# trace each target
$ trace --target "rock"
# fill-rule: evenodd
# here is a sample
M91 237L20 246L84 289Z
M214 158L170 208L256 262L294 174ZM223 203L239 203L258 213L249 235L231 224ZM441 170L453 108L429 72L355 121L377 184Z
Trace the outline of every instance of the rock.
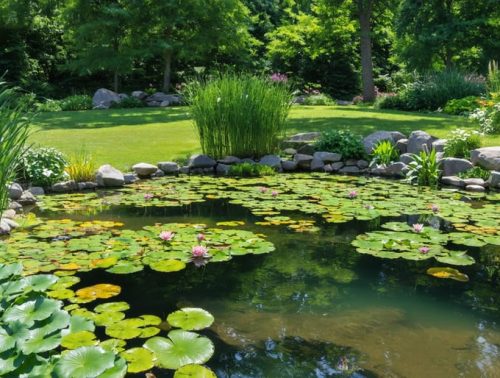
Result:
M402 162L395 162L390 164L390 165L386 167L385 172L387 175L401 177L405 176L406 172L408 169L406 164Z
M149 107L159 107L161 103L162 102L153 101L149 101L151 102L148 102L145 104Z
M23 211L23 207L20 203L13 201L11 201L8 206L8 209L12 209L13 210L17 213L21 213Z
M222 159L218 160L218 163L220 163L228 165L237 164L241 163L241 159L237 157L233 156L227 156Z
M138 99L142 101L143 100L148 96L146 92L142 91L133 91L131 94L131 96Z
M111 103L119 103L121 100L120 96L116 93L110 90L103 88L99 88L94 94L92 101L93 106L96 107L103 107L107 109L108 108L113 104Z
M166 94L162 92L158 92L146 98L145 100L148 104L152 103L159 104L155 106L170 106L181 105L183 101L181 96L174 94ZM166 103L166 105L161 105L162 103Z
M164 177L165 175L165 171L164 173L161 169L157 169L156 172L151 175L151 177L157 178Z
M212 168L216 165L216 161L208 156L203 154L195 154L197 155L192 155L189 160L188 165L191 169L198 168Z
M2 218L13 219L16 215L16 211L12 209L8 209L4 211L1 216Z
M363 139L363 143L365 150L367 154L371 154L374 148L380 141L387 140L394 144L396 141L394 138L393 133L389 131L377 131L371 134L370 134ZM404 134L403 137L404 139Z
M311 144L305 144L297 148L297 153L309 155L312 155L315 151L315 149L313 145Z
M158 169L158 167L154 165L147 163L145 163L141 162L136 164L132 166L133 171L140 177L144 178L149 177L154 174L155 174Z
M214 174L214 171L215 173L214 167L209 167L211 168L206 167L208 168L202 168L202 173L205 174Z
M301 95L299 96L295 96L292 100L292 104L296 104L301 105L305 103L306 97L307 96Z
M263 157L262 157L259 162L260 164L269 166L275 169L280 169L281 167L281 159L279 156L275 155L267 155Z
M486 189L482 186L478 185L468 185L464 188L468 191L477 192L484 192L485 190Z
M399 153L403 154L407 153L408 143L408 139L401 139L396 142L396 148L401 152Z
M314 152L313 157L321 160L325 163L329 163L341 161L343 155L336 153L327 152L323 151L319 151L321 152Z
M464 180L457 176L442 176L440 180L442 184L447 185L459 187L464 187L465 185Z
M228 175L231 168L231 165L220 163L216 165L216 174L219 175L227 176Z
M404 163L408 165L410 163L414 160L412 155L407 153L401 154L399 160Z
M22 197L23 192L23 188L17 183L13 183L8 186L8 197L12 200L17 200Z
M490 176L487 182L490 187L493 188L500 188L500 172L496 171L492 171L491 173L490 171Z
M403 140L406 139L406 136L402 133L398 131L391 131L392 138L395 143L399 141L399 140Z
M170 105L170 101L166 100L162 101L161 101L159 105L161 107L168 107Z
M447 139L438 139L432 142L432 148L434 148L436 152L444 152L444 148L447 142Z
M301 154L299 153L294 156L294 160L300 168L310 168L311 163L313 159L313 156L311 155L305 154Z
M338 171L341 173L359 173L360 171L358 167L354 165L352 166L345 166Z
M495 147L487 147L476 149L471 152L471 160L474 165L478 165L485 169L491 170L500 171L500 145Z
M50 189L54 192L61 193L67 192L74 191L78 190L78 186L76 182L73 180L68 180L70 181L66 181L53 184Z
M471 185L483 186L484 187L486 183L485 182L483 179L479 178L468 178L463 180L466 186Z
M359 160L353 159L349 159L344 162L346 166L357 166L357 161Z
M367 168L369 166L369 162L365 160L358 160L356 164L359 167L357 168L363 169Z
M23 206L32 205L36 203L37 201L35 197L32 193L28 191L24 191L22 195L17 201L17 202Z
M313 158L313 159L310 163L310 167L311 171L324 171L324 168L325 164L322 159L317 158Z
M290 137L282 143L282 148L294 148L300 153L299 148L304 146L313 144L321 136L321 132L308 132L306 133L302 133L296 134ZM310 149L313 146L309 146Z
M157 167L165 173L168 174L177 174L179 171L179 165L175 162L159 162L157 165Z
M284 149L283 153L287 155L292 155L292 156L296 154L297 152L297 150L293 148L288 148Z
M6 234L10 233L11 229L9 225L6 220L6 219L1 218L3 219L0 219L0 235Z
M444 153L444 152L436 152L436 161L438 162L440 162L445 158Z
M297 168L297 162L289 160L282 160L281 164L282 166L283 171L295 171Z
M100 104L100 105L93 106L93 110L105 110L109 108L110 107L106 107L105 105Z
M123 175L124 177L124 184L131 184L135 182L139 179L135 173L128 173Z
M119 93L118 95L120 99L120 101L124 99L130 98L129 97L127 94L123 93Z
M388 175L387 172L387 167L383 164L377 165L379 164L372 166L370 169L370 173L374 175L384 176Z
M32 187L27 190L30 192L35 196L43 195L45 194L45 190L41 187Z
M351 101L342 100L338 100L336 101L337 105L344 106L351 105L354 103Z
M337 172L342 168L344 167L344 163L340 161L341 162L336 162L331 164L332 170L333 172Z
M253 159L249 158L243 158L245 159L241 159L241 163L256 164L256 163Z
M407 152L416 154L421 151L426 149L430 151L432 147L432 143L433 139L432 136L425 132L420 130L416 130L418 131L413 131L410 135L408 139L408 143Z
M332 173L333 171L332 165L330 164L325 164L324 169L325 172L328 173Z
M443 172L443 176L455 176L459 173L464 172L474 167L471 162L465 159L455 158L445 158L441 160L441 167Z
M96 188L97 187L97 183L93 182L80 182L76 185L78 185L78 190L82 191L83 190L92 190Z
M96 181L98 186L105 187L117 187L125 185L125 179L123 173L117 169L108 164L102 166L97 170L96 177Z
M179 173L185 174L189 174L190 173L190 169L189 166L184 166L179 169Z

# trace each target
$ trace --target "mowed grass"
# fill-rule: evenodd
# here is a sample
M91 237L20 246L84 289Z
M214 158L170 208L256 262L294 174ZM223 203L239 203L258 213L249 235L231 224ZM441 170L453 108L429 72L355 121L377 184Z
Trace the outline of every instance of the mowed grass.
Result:
M31 140L34 144L54 147L69 155L84 148L91 153L98 164L110 163L120 169L127 169L136 162L149 162L154 164L158 162L184 158L193 152L200 152L199 139L186 107L166 108L114 109L110 110L44 113L37 116ZM425 114L378 110L366 107L348 106L297 106L292 108L287 130L288 135L300 132L317 131L339 128L347 128L362 135L367 135L378 130L398 130L408 135L413 130L424 130L437 137L446 138L451 131L457 128L474 129L475 124L462 117L457 117L438 114ZM489 136L482 139L485 146L500 145L500 136Z

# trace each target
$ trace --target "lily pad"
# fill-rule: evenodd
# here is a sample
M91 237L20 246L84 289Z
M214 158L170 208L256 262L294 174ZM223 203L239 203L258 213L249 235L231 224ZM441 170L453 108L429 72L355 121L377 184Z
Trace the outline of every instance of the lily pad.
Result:
M95 334L90 331L78 331L80 332L70 333L63 337L61 344L64 347L68 349L76 349L80 347L90 346L97 345L98 341Z
M440 278L451 279L462 282L468 282L469 278L466 274L462 273L457 270L453 268L445 267L435 267L427 269L427 274L428 274L434 277Z
M85 300L105 299L110 298L119 294L120 294L121 290L120 286L109 284L97 284L92 286L91 286L80 289L76 291L76 296Z
M155 355L149 350L141 347L129 349L121 353L120 356L126 360L128 364L128 373L137 373L146 371L152 369L154 366L154 361Z
M152 262L150 265L151 269L161 272L172 272L179 271L185 268L186 264L184 262L176 260L160 260L162 261Z
M113 368L115 357L113 353L107 352L103 349L99 347L82 347L62 354L54 369L57 377L88 378L98 377L107 370Z
M168 315L167 320L169 324L173 327L181 328L184 330L199 330L210 327L214 320L214 317L207 311L200 308L184 308Z
M211 370L201 365L189 364L191 365L186 365L179 368L174 374L174 378L216 378L215 373Z

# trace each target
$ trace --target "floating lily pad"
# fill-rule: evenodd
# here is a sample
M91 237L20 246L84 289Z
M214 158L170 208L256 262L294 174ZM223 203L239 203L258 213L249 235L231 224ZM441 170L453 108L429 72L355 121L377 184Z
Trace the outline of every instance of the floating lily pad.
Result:
M62 346L68 349L76 349L80 347L97 345L98 341L94 333L89 331L78 331L80 332L70 333L63 337L61 343Z
M76 291L76 296L85 300L105 299L110 298L119 294L120 294L121 290L120 286L109 284L98 284L91 286L80 289Z
M137 373L146 371L152 369L154 366L154 361L155 355L150 350L141 347L129 349L121 353L120 356L124 358L127 362L128 366L128 373Z
M185 268L187 266L184 262L176 260L163 260L159 261L151 262L150 266L153 270L161 272L172 272L179 271Z
M466 274L462 273L455 269L447 267L435 267L433 268L429 268L426 273L434 277L440 278L451 279L462 282L468 282L469 278Z
M98 377L109 369L112 369L115 363L115 357L113 353L107 352L103 349L99 347L83 347L63 353L61 357L55 366L55 372L58 377L85 378Z
M129 309L130 309L130 305L126 302L108 302L99 305L94 308L94 311L98 313L114 312L118 312L125 311Z
M191 365L186 365L179 368L174 374L174 378L216 378L215 373L211 370L201 365L189 364Z
M209 312L199 308L183 308L168 315L167 320L169 324L173 327L181 328L185 330L199 330L210 327L214 320L214 318Z

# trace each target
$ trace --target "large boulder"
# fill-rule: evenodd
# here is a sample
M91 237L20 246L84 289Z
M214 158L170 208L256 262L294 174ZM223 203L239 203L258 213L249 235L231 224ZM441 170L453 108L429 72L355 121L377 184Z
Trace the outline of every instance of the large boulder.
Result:
M310 164L310 167L311 171L324 171L325 164L322 159L317 158L313 158L313 159Z
M283 171L295 171L297 168L297 162L290 160L282 160L281 164L282 166Z
M492 171L488 180L488 185L492 188L500 188L500 172L494 171Z
M478 165L485 169L499 171L500 169L500 145L495 147L487 147L481 148L471 151L471 160L474 165Z
M216 174L219 175L226 176L229 174L231 167L231 165L220 163L216 165Z
M444 152L444 149L447 142L447 139L438 139L432 142L432 148L434 148L436 152Z
M391 164L386 168L385 172L387 175L399 177L404 177L406 173L408 170L408 168L406 164L402 162L395 162Z
M269 166L275 169L280 169L281 167L281 159L279 156L275 155L266 155L261 158L259 162L260 164Z
M96 181L98 186L105 187L116 187L123 186L125 182L124 176L122 172L108 164L102 166L97 170L96 177Z
M158 168L157 166L147 163L145 163L141 162L136 164L132 167L133 171L140 177L149 177L157 172Z
M28 189L28 191L34 195L35 196L44 195L45 193L45 191L43 187L36 187L36 186Z
M360 172L360 169L356 166L343 166L339 171L340 173L355 174Z
M165 173L168 174L177 174L179 171L179 165L175 162L159 162L157 165L157 167Z
M156 92L156 93L146 98L145 102L149 104L147 105L154 103L156 107L157 106L168 106L172 105L173 106L182 104L182 97L176 94L166 94L162 92Z
M398 140L406 138L404 137L406 136L399 132L383 131L377 131L371 134L370 134L363 139L363 143L366 153L369 154L373 151L374 148L380 141L387 140L391 141L394 145Z
M457 176L443 176L440 181L441 181L442 184L447 185L459 187L463 187L466 185L465 184L464 180Z
M94 94L92 101L93 106L101 109L108 108L114 103L119 103L121 100L120 96L116 93L110 90L103 88L99 88Z
M441 160L441 165L443 173L443 176L455 176L459 173L464 172L472 168L473 166L471 162L465 159L448 157L450 158L445 158Z
M212 168L216 165L216 161L208 156L203 154L196 154L191 156L189 160L188 165L191 169L202 168Z
M399 160L400 161L408 165L409 164L413 161L414 161L413 155L406 153L402 154L401 153Z
M401 152L399 153L403 154L407 153L408 143L408 139L404 138L405 139L401 139L396 142L396 148Z
M23 188L17 183L13 183L8 186L8 190L9 198L12 200L17 200L22 197L23 192Z
M235 156L225 156L225 157L219 160L218 159L218 163L229 165L237 164L241 163L241 159Z
M131 96L142 101L143 100L149 95L146 92L142 91L133 91L131 94Z
M311 163L313 159L313 157L312 155L304 154L296 154L294 157L294 161L297 163L298 167L303 168L310 168Z
M28 191L24 191L21 197L17 201L17 203L22 204L20 205L25 206L34 205L37 201L37 200L34 195L30 192Z
M341 161L343 155L336 153L327 152L323 151L319 151L321 152L314 152L313 157L322 161L325 163L330 163L334 162Z
M74 180L70 180L68 181L60 182L56 183L51 186L51 191L59 193L63 193L78 190L78 186L76 182Z
M432 143L434 139L431 135L421 130L417 130L412 132L409 137L408 140L407 152L416 154L421 151L426 149L430 151L432 147Z

